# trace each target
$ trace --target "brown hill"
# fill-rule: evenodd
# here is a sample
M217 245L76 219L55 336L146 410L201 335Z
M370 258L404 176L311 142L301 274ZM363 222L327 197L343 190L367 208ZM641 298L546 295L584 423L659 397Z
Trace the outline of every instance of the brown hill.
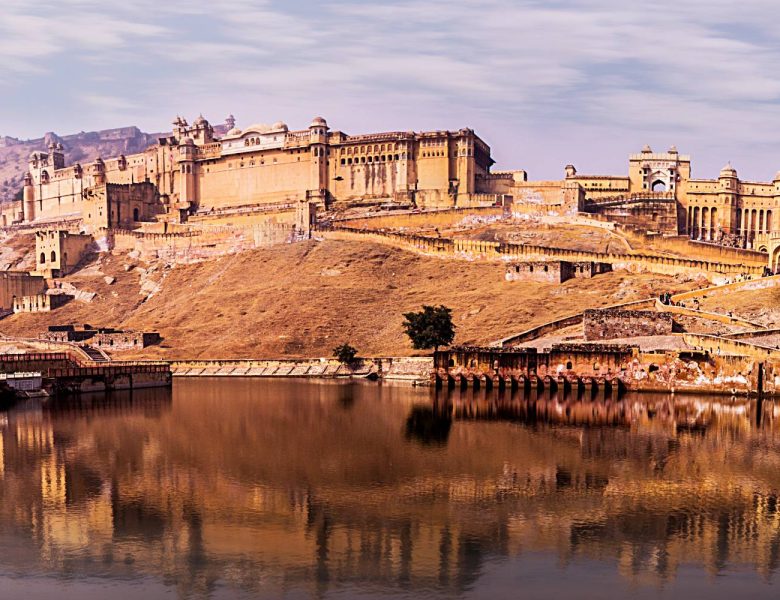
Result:
M0 322L0 332L13 335L34 336L51 324L76 323L160 331L164 338L162 346L150 348L147 356L194 358L301 356L330 356L333 347L345 341L357 347L363 355L406 355L414 353L402 330L402 312L419 309L423 304L445 304L454 310L458 343L486 343L546 321L588 308L648 297L665 290L691 289L695 283L681 283L670 277L615 272L589 280L571 280L562 285L505 282L503 265L460 261L447 261L369 243L326 240L274 247L196 264L171 268L161 264L124 269L131 261L122 256L102 256L99 261L67 279L79 288L99 294L90 305L74 301L51 313L13 315ZM161 289L145 300L139 289L152 290L161 282ZM104 276L116 277L115 284L106 284Z

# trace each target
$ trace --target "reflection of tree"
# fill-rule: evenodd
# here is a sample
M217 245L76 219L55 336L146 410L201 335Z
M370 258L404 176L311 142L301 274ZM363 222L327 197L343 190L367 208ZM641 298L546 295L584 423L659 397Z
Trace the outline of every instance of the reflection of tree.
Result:
M351 384L345 384L340 388L339 392L339 404L343 409L348 410L352 408L355 403L356 397L355 383Z
M413 407L406 421L406 435L407 439L414 440L426 446L443 446L447 444L448 439L452 423L452 419L445 415L435 413L431 407L417 405Z

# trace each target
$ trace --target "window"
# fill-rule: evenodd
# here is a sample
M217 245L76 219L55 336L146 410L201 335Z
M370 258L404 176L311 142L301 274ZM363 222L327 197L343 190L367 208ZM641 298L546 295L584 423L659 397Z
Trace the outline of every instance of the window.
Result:
M56 262L56 253L57 252L53 251L51 253L51 262Z
M41 264L45 264L46 262L46 257L45 253L42 252L40 256L40 262Z

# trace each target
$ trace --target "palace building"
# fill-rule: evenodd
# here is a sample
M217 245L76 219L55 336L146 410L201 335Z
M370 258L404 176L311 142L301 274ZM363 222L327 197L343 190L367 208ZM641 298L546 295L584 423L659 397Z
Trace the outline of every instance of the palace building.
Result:
M655 153L648 145L642 151L629 157L628 176L596 176L579 174L574 166L566 165L564 179L552 181L527 181L524 172L496 173L491 176L493 182L504 181L492 187L492 191L511 194L516 205L524 205L564 213L584 212L611 221L665 234L687 235L694 239L730 246L768 251L772 232L778 230L778 216L780 209L780 172L769 182L742 181L730 163L721 170L717 179L701 179L691 177L691 157L679 154L674 146L664 153Z
M177 116L171 134L139 154L65 166L62 145L50 144L48 152L35 152L30 156L22 200L2 207L3 225L81 220L87 228L131 228L135 222L154 220L183 221L193 215L260 207L281 207L305 200L323 206L353 202L396 203L423 207L464 206L493 202L490 148L472 130L380 133L354 136L330 129L325 119L317 116L305 130L290 130L285 123L253 124L239 130L231 116L220 129L228 133L218 136L210 123L201 116L191 124Z

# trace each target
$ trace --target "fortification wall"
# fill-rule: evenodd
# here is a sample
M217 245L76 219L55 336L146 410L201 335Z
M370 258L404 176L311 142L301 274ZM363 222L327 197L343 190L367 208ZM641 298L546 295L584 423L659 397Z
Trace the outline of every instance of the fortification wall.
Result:
M504 347L506 348L532 341L548 335L558 330L583 323L584 317L582 312L577 314L572 315L548 322L519 333L507 337L494 343L495 347ZM639 310L653 307L655 303L655 299L647 299L610 306L606 308L617 309L632 309Z
M433 227L448 228L456 225L470 216L487 217L500 217L506 215L503 207L490 206L488 207L480 207L418 212L411 212L384 214L374 216L339 220L337 221L338 225L357 229L374 230L394 230L408 228Z
M723 295L728 295L736 292L747 291L752 291L772 288L780 286L780 275L776 276L763 277L711 287L688 291L676 294L672 296L672 300L677 302L695 298L712 297ZM758 269L756 268L753 272L755 273Z
M659 250L673 252L682 256L693 256L706 260L717 262L740 264L761 267L767 265L767 255L761 252L721 246L714 244L691 240L686 236L673 236L651 235L627 228L620 230L624 237L633 245L649 246Z
M737 326L755 328L762 328L760 324L745 320L738 317L731 316L724 314L697 310L681 306L669 305L660 304L660 301L656 301L656 307L661 310L674 314L713 321L733 326Z
M116 230L110 232L110 245L113 250L120 253L137 252L142 258L161 258L172 262L183 263L196 262L210 258L247 251L258 248L297 241L303 238L304 234L298 230L294 224L284 223L263 223L246 227L222 226L205 227L186 233L171 233L163 234Z
M715 274L736 275L744 273L759 275L763 272L763 268L696 260L638 254L620 254L598 253L538 246L456 239L432 238L391 232L365 231L339 227L331 230L320 231L318 235L331 239L362 241L371 241L427 254L445 257L459 257L482 260L561 260L573 262L594 262L608 264L634 272L649 272L671 275L687 272L695 274Z
M305 197L306 190L315 189L313 171L313 160L308 149L258 152L229 156L196 164L197 178L197 197L200 198L199 206L219 209L223 207L273 203L285 201L296 201Z

